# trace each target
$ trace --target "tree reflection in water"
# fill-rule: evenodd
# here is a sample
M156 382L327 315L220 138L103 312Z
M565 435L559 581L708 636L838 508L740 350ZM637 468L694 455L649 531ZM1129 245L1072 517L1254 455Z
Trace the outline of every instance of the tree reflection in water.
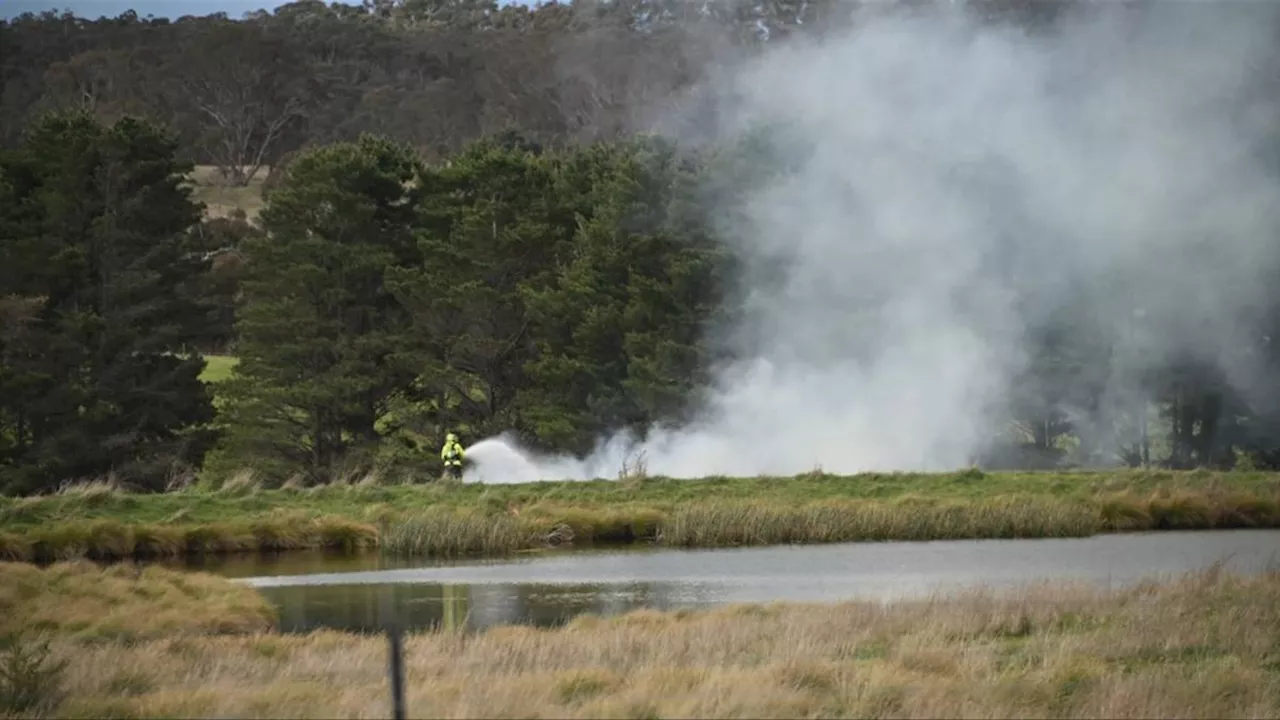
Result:
M405 629L480 630L494 625L519 624L547 627L562 625L580 614L613 615L644 607L662 609L711 603L676 599L678 585L661 583L599 584L388 584L321 585L259 588L262 593L279 608L281 632L305 632L322 627L369 633L381 630L383 596Z

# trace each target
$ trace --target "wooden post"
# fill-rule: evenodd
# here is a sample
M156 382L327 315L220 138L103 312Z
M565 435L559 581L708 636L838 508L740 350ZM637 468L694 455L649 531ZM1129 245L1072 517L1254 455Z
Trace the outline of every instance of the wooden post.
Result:
M393 719L398 720L404 720L405 716L403 657L403 646L401 629L398 624L393 622L386 627L389 641L389 670L393 707Z
M388 668L393 710L392 716L396 720L404 720L405 713L403 650L403 635L397 612L390 598L390 590L384 586L381 596L381 607L382 623L388 638L389 660Z

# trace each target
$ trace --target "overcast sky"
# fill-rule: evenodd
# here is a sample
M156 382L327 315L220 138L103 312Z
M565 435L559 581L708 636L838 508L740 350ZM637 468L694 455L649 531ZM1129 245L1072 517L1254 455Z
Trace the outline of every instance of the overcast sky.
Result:
M234 18L240 18L244 13L262 9L271 10L287 2L285 0L0 0L0 14L9 19L25 12L41 12L53 9L70 10L79 16L97 19L101 16L116 17L131 8L141 17L149 15L175 18L184 15L204 15L221 11ZM353 3L359 0L348 0Z
M261 9L272 10L290 0L0 0L0 16L11 18L26 12L37 13L52 9L70 10L79 16L95 19L102 16L116 17L131 8L141 17L152 16L176 18L185 15L206 15L221 11L233 18L239 18L245 13ZM360 0L342 0L348 4L358 4ZM499 2L504 5L511 0Z

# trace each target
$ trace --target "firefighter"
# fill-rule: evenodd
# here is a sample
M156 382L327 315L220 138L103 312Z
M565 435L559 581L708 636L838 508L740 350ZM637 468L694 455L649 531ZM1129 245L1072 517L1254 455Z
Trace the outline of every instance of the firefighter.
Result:
M462 474L462 468L465 455L464 449L458 441L457 435L451 432L446 435L446 441L441 450L441 458L444 464L446 478L453 479L460 479Z

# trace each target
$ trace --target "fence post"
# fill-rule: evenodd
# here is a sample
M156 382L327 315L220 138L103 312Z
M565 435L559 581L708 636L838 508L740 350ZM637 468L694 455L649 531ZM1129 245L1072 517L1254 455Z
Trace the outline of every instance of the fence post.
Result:
M405 716L403 648L403 635L397 612L390 598L389 588L384 587L381 594L381 609L382 623L388 638L388 668L394 720L404 720Z
M403 654L402 633L398 623L393 621L386 627L389 641L389 664L390 682L393 705L393 719L398 720L404 720L405 716Z

